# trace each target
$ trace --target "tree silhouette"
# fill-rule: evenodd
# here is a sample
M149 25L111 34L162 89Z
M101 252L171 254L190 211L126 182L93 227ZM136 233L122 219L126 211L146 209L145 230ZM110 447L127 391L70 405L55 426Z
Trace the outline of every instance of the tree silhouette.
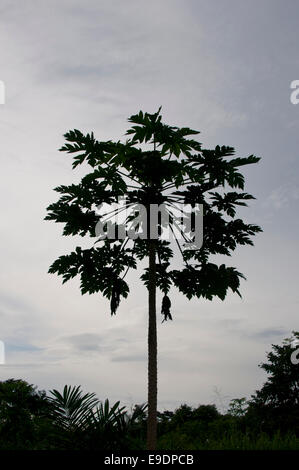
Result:
M239 285L243 274L225 264L217 265L209 261L210 255L229 255L238 245L253 244L251 237L261 230L257 225L247 224L240 219L235 218L236 206L247 206L246 201L255 198L244 191L244 177L238 170L240 166L258 162L259 158L252 155L244 158L234 158L234 148L225 146L217 146L213 149L202 149L201 144L192 138L199 132L186 127L180 128L162 123L161 108L154 114L141 112L128 118L132 126L126 133L126 142L97 141L92 133L85 135L77 129L65 133L66 142L60 150L73 155L73 168L86 163L92 170L76 185L55 187L61 198L48 207L47 220L64 223L63 235L88 236L96 240L89 249L76 248L71 254L61 256L51 265L49 272L63 276L63 283L79 275L82 294L100 292L110 300L111 315L115 314L122 297L127 297L130 289L124 278L130 268L137 269L137 262L147 258L149 264L140 277L148 289L148 429L147 443L148 449L156 449L157 412L157 344L156 321L156 292L157 288L163 293L162 308L161 312L165 320L172 319L169 292L171 286L177 287L187 298L202 297L211 300L216 296L223 300L229 288L240 296ZM200 212L203 217L204 225L202 246L195 244L198 233L197 216ZM179 250L184 266L181 270L171 268L170 264L175 252L173 247ZM177 215L178 207L192 207L191 213L180 223L181 218ZM150 211L154 207L162 207L168 218L167 222L160 211L156 220ZM174 243L162 236L166 228L172 236ZM151 236L153 227L158 229L158 236ZM104 213L97 211L104 206L110 208ZM102 228L100 237L97 231L99 220ZM143 206L147 217L141 217ZM123 204L115 206L123 196ZM124 213L124 220L116 219Z
M9 379L5 381L0 381L0 450L24 450L45 437L45 430L49 429L48 424L48 418L50 407L45 391L38 391L36 387L21 379Z
M252 395L248 412L248 418L257 421L261 431L269 432L273 429L279 428L282 432L293 431L298 435L299 431L299 367L297 358L299 354L298 343L299 345L299 331L293 331L291 337L284 340L281 345L276 345L272 344L272 351L267 353L267 362L262 363L258 366L265 371L268 375L267 379L263 386Z

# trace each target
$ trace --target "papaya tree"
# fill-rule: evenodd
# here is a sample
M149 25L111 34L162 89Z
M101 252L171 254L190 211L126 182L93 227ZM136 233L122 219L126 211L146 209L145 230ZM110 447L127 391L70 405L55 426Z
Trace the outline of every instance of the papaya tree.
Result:
M115 315L121 299L128 296L129 286L125 278L129 269L137 269L139 262L147 258L148 264L140 276L148 291L148 401L147 446L149 450L155 449L157 435L157 361L156 293L158 288L163 295L161 311L163 320L172 320L171 301L168 294L171 287L176 288L189 299L196 297L211 300L216 296L223 300L229 290L239 295L240 279L245 277L236 268L223 264L217 265L209 259L213 255L231 255L238 245L253 245L251 237L261 230L259 226L246 223L236 216L236 206L245 206L253 196L244 191L244 178L238 167L258 162L259 158L253 155L246 157L234 157L234 148L226 146L217 146L213 149L204 149L195 137L199 132L186 127L181 128L165 124L162 120L161 106L155 114L140 112L127 119L131 124L123 141L97 141L92 133L84 134L76 129L68 131L64 136L66 141L60 150L73 156L73 169L80 165L87 168L87 173L78 184L56 186L59 199L48 207L46 219L64 224L63 236L78 235L90 238L90 248L84 249L78 246L70 253L59 257L49 268L49 272L61 275L64 283L76 276L80 277L81 294L101 292L110 302L111 315ZM183 265L181 269L172 269L171 261L178 252ZM191 207L187 216L178 215L178 208ZM158 207L158 212L151 209Z

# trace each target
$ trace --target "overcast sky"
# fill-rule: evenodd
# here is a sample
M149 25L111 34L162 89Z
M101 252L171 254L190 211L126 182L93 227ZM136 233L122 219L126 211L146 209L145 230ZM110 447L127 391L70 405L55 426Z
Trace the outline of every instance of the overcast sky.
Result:
M99 140L122 139L128 126L127 118L140 110L154 112L162 105L163 120L170 125L187 126L200 131L199 140L206 147L233 145L238 156L258 155L262 161L245 170L246 190L257 198L239 214L248 222L262 226L264 232L255 237L255 247L240 247L227 262L248 277L241 285L242 299L231 294L223 301L188 300L175 291L171 292L173 322L158 323L159 375L159 409L172 409L184 402L193 405L215 403L222 412L232 398L250 396L267 378L258 367L273 344L278 344L298 328L298 209L299 195L298 172L298 148L299 106L290 102L290 83L299 78L298 25L299 1L253 0L247 3L234 0L151 0L108 1L98 0L0 1L0 77L6 88L5 104L0 106L1 205L0 338L6 345L6 365L0 365L0 379L22 378L42 389L60 388L65 384L81 384L84 390L97 393L100 399L118 400L129 405L147 401L147 292L136 274L129 276L131 291L129 299L122 301L117 316L110 318L109 303L99 295L81 296L77 279L62 286L60 277L47 274L48 267L58 256L69 252L83 240L62 236L62 225L44 221L47 206L58 199L53 187L79 181L83 172L71 170L71 157L57 150L64 142L63 133L76 127L84 132L94 131Z

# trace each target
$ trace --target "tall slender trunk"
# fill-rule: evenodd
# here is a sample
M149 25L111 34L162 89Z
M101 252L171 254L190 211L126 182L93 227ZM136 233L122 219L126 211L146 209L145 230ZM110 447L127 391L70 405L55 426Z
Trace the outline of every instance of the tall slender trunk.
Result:
M149 309L148 326L148 410L147 433L147 450L155 450L157 441L157 339L156 316L156 266L155 262L156 254L155 240L149 239L149 272L148 295L148 305Z

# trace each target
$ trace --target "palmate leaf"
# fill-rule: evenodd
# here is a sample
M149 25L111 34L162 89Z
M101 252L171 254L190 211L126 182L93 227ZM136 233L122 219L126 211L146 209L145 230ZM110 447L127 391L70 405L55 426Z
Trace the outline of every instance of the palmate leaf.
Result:
M222 146L216 146L214 150L208 149L204 149L198 154L188 156L188 160L189 164L203 172L209 182L208 190L219 186L223 186L226 182L233 188L244 189L245 180L243 175L237 171L238 166L257 162L261 159L252 155L246 158L237 158L229 160L226 159L234 155L235 151L234 147Z
M216 192L210 192L211 198L213 201L212 206L217 208L218 211L222 212L222 211L226 212L228 216L234 217L236 213L235 205L242 206L247 206L244 200L256 199L252 195L245 193L229 192L222 195Z
M156 284L159 289L165 294L167 294L169 290L172 283L170 274L167 270L169 266L169 263L163 263L159 264L156 264ZM144 283L146 287L148 287L149 279L149 272L148 268L145 268L143 273L141 276L141 278Z
M70 204L59 201L57 203L51 204L48 208L49 213L44 220L53 220L57 223L64 223L63 235L76 235L85 236L88 232L90 236L95 236L95 227L98 220L98 216L94 212L89 210L83 211L79 205L75 204Z
M115 314L117 308L121 297L127 297L129 290L127 283L120 277L125 268L136 268L136 261L132 255L132 250L130 249L120 251L120 246L111 246L108 242L104 246L97 248L83 250L79 247L73 252L68 255L64 255L58 258L49 268L49 273L56 273L63 276L63 284L79 274L81 279L80 286L82 294L92 294L101 291L111 302L111 314Z
M170 274L174 285L189 299L195 296L199 298L202 297L212 301L213 296L217 296L222 300L224 300L229 289L236 293L241 297L239 290L240 278L245 279L244 275L236 270L234 267L228 267L223 264L218 267L218 266L212 263L207 263L197 267L189 266L181 271L177 270L173 270Z
M78 275L80 267L80 263L76 254L74 252L69 255L63 255L54 261L50 267L47 273L62 275L63 280L63 284Z
M199 132L186 127L181 129L174 126L169 126L162 123L160 114L161 106L156 114L143 113L142 110L137 114L130 117L127 121L137 124L131 127L126 133L128 135L132 135L132 142L137 143L148 142L152 140L158 147L161 146L161 151L162 155L168 152L179 158L180 153L188 154L190 150L201 150L201 144L193 139L186 139L186 136L199 134Z
M247 157L240 157L230 160L230 165L236 167L237 167L249 164L257 163L260 161L260 157L256 157L255 155L251 155Z
M220 253L223 254L230 254L219 251L219 247L227 248L228 251L233 251L239 245L247 244L252 245L253 243L250 237L261 231L260 227L252 224L246 224L240 219L228 221L224 219L221 213L211 211L207 211L203 218L204 220L203 245L212 254Z
M93 132L85 135L80 130L75 129L64 134L66 141L72 143L67 143L60 148L60 151L71 153L76 153L73 158L73 169L84 162L86 160L91 167L94 167L99 164L107 163L117 151L117 144L111 141L101 142L95 140Z
M110 189L107 186L107 179L104 181L98 181L99 178L105 178L106 174L104 176L102 171L97 170L92 173L86 175L78 185L73 184L69 186L59 186L53 189L62 195L57 203L70 204L76 204L83 209L92 209L93 206L98 206L103 203L110 204L116 202L118 197L125 193L127 188L125 183L121 179L116 177L111 180ZM49 210L56 205L50 205L47 210Z

